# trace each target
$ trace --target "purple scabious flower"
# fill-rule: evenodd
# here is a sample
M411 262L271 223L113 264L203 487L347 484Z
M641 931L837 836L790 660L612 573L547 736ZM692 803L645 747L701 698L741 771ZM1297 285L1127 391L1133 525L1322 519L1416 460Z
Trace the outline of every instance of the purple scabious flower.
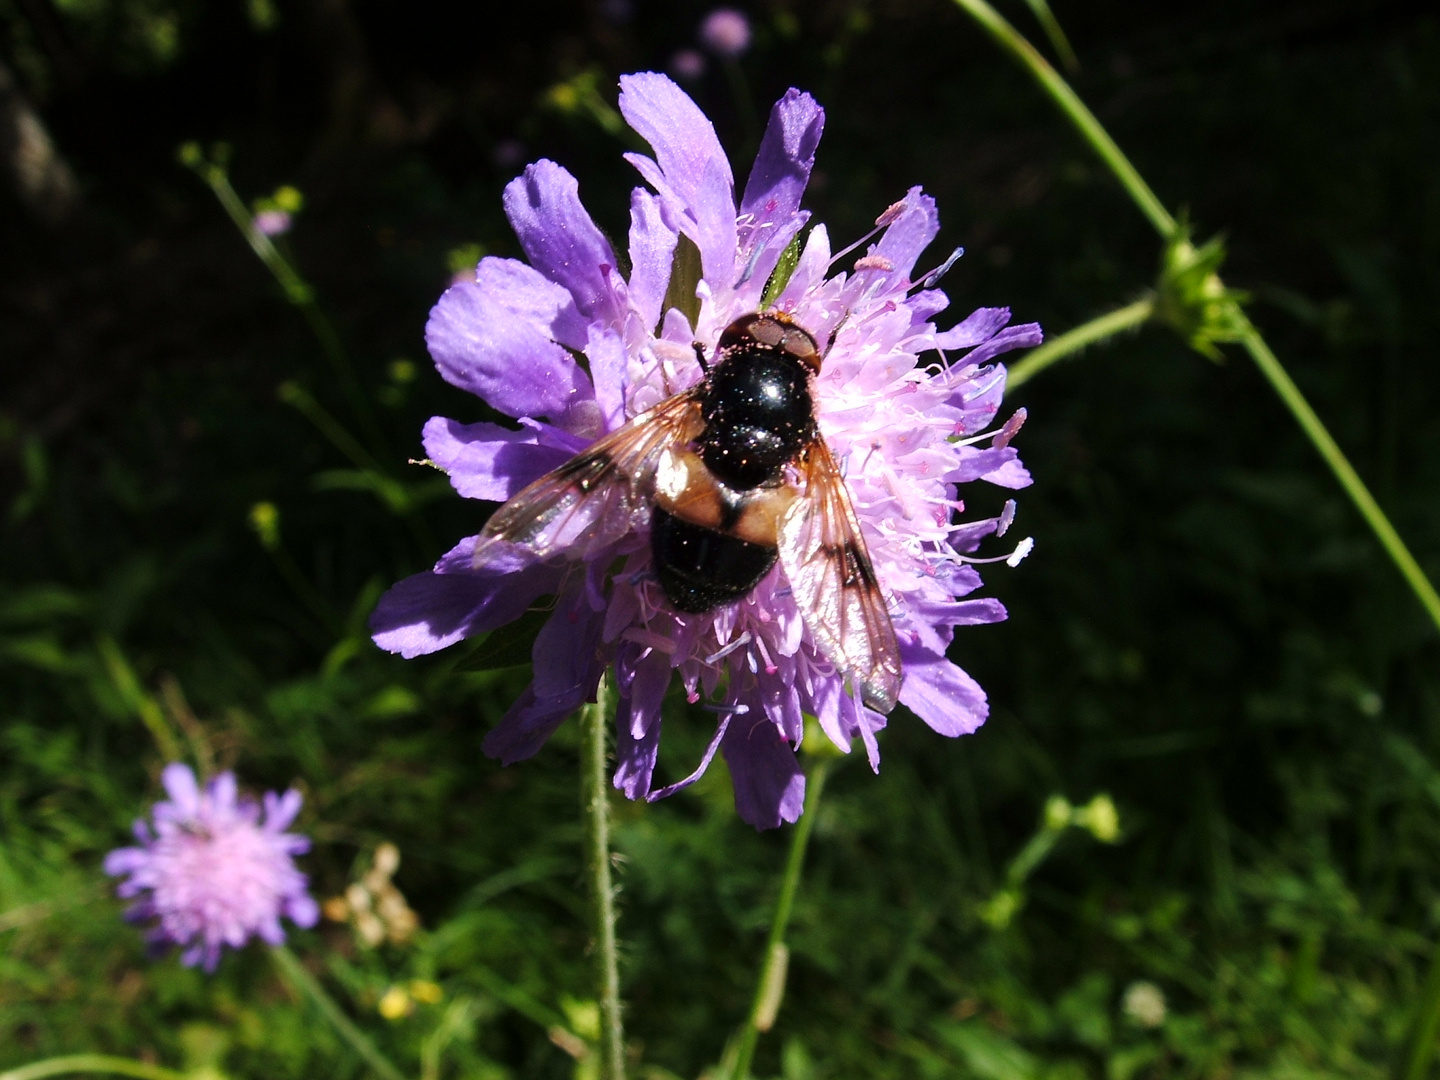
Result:
M214 971L224 945L240 948L253 934L276 946L284 941L281 916L304 928L315 925L320 910L307 891L307 878L294 865L293 857L310 849L309 838L285 831L301 808L301 795L293 789L282 795L266 792L261 805L238 795L234 774L223 772L201 788L189 766L172 762L162 771L162 782L170 798L153 807L153 829L142 817L133 827L139 846L118 849L107 854L103 871L112 876L128 876L116 889L121 898L139 897L126 914L131 921L155 921L148 938L154 947L180 946L182 963Z
M731 168L708 118L669 77L648 72L621 78L620 111L654 153L626 155L649 186L632 192L627 277L611 244L579 202L577 179L553 161L538 161L507 187L503 203L528 261L486 257L472 282L450 287L430 314L426 342L442 376L519 422L519 428L434 417L423 429L426 453L465 497L502 502L632 418L703 379L695 343L711 356L722 329L766 300L828 348L812 389L818 428L842 468L893 621L904 671L899 701L943 736L971 733L988 715L984 691L946 656L956 626L1001 621L1006 613L997 600L971 597L980 582L973 553L984 538L1009 527L1013 503L997 518L963 521L959 487L978 480L1013 489L1031 482L1011 443L1019 417L991 431L1006 377L995 356L1041 340L1037 325L1010 326L1007 308L981 308L943 332L932 321L949 303L931 274L913 271L918 257L939 232L934 202L915 187L877 220L878 241L834 252L824 225L811 227L800 205L823 126L823 111L809 95L791 89L774 107L753 168L738 203ZM569 561L527 559L520 545L487 544L476 562L476 538L465 539L429 571L405 579L384 595L370 623L378 645L411 658L509 623L545 595L554 609L534 644L534 680L484 742L484 750L507 764L533 755L569 713L591 698L607 665L616 669L618 761L614 782L629 798L657 799L695 782L718 750L730 766L739 816L761 829L797 820L803 807L804 777L795 756L807 714L846 752L859 737L874 768L885 716L864 706L817 649L779 564L743 599L700 614L681 613L668 604L651 568L648 516L638 512L621 521L604 521ZM679 783L654 787L662 698L677 675L692 702L707 701L719 719L697 769ZM666 302L667 290L698 259L694 320ZM783 290L765 298L766 285L794 240L799 254Z
M751 40L751 27L748 18L741 12L732 8L717 8L702 21L698 35L701 42L716 55L729 59L739 58L748 50Z

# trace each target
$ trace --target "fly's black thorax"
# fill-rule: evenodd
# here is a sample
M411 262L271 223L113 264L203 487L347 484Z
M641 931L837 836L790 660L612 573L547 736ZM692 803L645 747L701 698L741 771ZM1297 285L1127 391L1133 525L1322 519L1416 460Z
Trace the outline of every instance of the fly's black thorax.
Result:
M702 460L719 481L736 490L748 490L780 479L783 468L813 439L815 430L809 371L796 357L779 349L757 343L746 343L727 351L710 374L702 406L706 429L696 443Z
M814 338L783 315L757 312L737 319L722 334L700 400L704 429L692 446L715 488L708 499L697 500L707 507L706 514L654 507L651 523L652 554L658 579L670 603L681 612L701 612L746 596L777 561L778 549L773 535L761 540L764 530L748 530L749 539L738 535L745 514L763 507L767 489L781 489L785 468L817 438L810 384L820 359Z

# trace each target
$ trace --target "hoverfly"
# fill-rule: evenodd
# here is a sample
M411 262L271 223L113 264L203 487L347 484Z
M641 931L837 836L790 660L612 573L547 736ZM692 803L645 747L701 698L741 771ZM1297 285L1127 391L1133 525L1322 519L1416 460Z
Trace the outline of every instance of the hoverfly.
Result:
M637 514L648 511L654 570L668 603L681 612L699 613L745 597L778 560L815 646L876 710L889 713L898 699L902 673L896 636L845 481L817 426L812 389L823 359L814 337L780 312L743 315L724 329L710 364L695 346L705 376L699 383L645 411L516 494L490 517L475 550L478 563L489 544L502 541L519 545L536 557L584 558L590 542L630 530Z

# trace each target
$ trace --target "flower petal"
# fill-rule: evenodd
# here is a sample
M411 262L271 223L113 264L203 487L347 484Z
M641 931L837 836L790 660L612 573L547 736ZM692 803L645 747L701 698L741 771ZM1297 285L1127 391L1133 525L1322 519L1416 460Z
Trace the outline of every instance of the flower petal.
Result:
M813 167L816 151L824 128L824 111L809 94L791 88L772 108L769 121L747 183L740 207L741 218L750 218L744 229L744 236L751 237L767 222L783 220L796 212Z
M488 733L482 743L482 752L506 765L533 756L567 717L586 700L586 695L577 688L571 693L556 697L538 698L532 686L526 689L510 708L497 726Z
M480 396L499 411L512 416L562 416L571 405L594 396L588 380L559 341L579 348L585 341L584 324L580 320L568 292L524 264L511 260L488 258L481 262L475 282L456 285L445 292L432 311L426 327L426 343L443 377L452 384Z
M973 733L988 717L988 702L984 691L974 679L943 656L921 646L911 645L902 641L900 650L905 673L899 700L937 733L950 737Z
M732 777L736 810L740 818L760 830L775 828L785 822L796 822L803 811L806 781L793 749L776 726L757 712L735 718L722 740L722 749Z
M470 537L445 556L433 571L412 575L393 586L381 599L368 623L377 646L408 658L437 651L471 635L499 627L519 617L537 597L555 588L562 569L540 565L516 569L512 566L498 570L468 570L474 539Z
M592 323L588 333L585 351L594 383L596 401L601 411L606 430L614 430L625 422L627 355L624 342L618 330Z
M736 216L733 174L712 124L689 96L667 77L654 72L622 76L619 108L626 121L652 148L660 178L652 170L640 169L652 183L663 177L662 197L668 190L678 202L679 219L675 223L695 242L701 253L703 273L714 289L729 289L734 275L736 256ZM625 155L638 167L645 160L637 155Z
M938 215L933 198L923 194L921 187L915 186L908 191L903 201L904 207L899 216L887 229L872 253L888 259L898 276L909 275L918 257L939 233Z
M467 425L442 417L433 417L423 428L423 443L427 457L448 474L452 486L463 497L502 502L507 500L530 482L563 464L574 452L566 448L540 444L541 432L534 428L515 430L484 422Z
M971 348L991 338L1008 323L1011 316L1010 308L998 307L994 308L979 308L949 330L935 334L935 344L939 349L950 351Z
M647 802L654 802L667 797L693 784L704 774L721 744L734 718L734 714L726 713L719 721L716 732L703 755L697 768L688 776L657 791L650 792L646 797Z
M193 820L201 811L201 793L196 777L190 767L182 763L173 762L166 765L161 774L162 784L170 798L173 813L178 820Z
M999 355L1017 348L1033 347L1043 342L1043 332L1038 323L1027 323L1006 328L961 358L964 364L984 364Z
M662 316L662 305L669 285L675 249L678 241L678 230L665 220L661 200L644 188L637 188L632 192L629 252L632 269L629 284L629 302L647 332L654 332Z
M809 180L824 124L824 113L812 97L792 88L774 106L741 202L738 232L738 258L744 265L743 278L753 286L746 293L746 303L758 303L759 295L785 248L807 219L799 210L801 197Z
M533 689L539 699L570 695L582 688L586 697L594 690L593 684L586 685L597 664L597 651L603 619L591 610L585 588L567 589L567 594L557 599L555 609L538 634L533 647Z
M579 312L588 321L599 321L618 329L625 309L623 286L616 272L617 259L609 243L580 202L576 177L554 161L542 160L527 167L523 175L506 186L503 201L505 212L531 265L570 293Z
M617 660L621 693L617 708L617 764L613 784L630 799L643 799L649 794L659 746L661 705L670 681L671 669L667 657L662 653L652 651L631 665ZM628 686L624 670L630 668Z

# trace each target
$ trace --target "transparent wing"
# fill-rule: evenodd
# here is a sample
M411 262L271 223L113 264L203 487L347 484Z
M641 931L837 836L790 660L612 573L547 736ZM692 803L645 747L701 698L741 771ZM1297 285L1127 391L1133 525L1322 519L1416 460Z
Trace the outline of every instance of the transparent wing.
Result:
M692 390L673 396L605 436L555 470L528 485L500 507L488 521L475 548L475 562L481 562L490 543L501 541L524 546L541 559L557 555L584 558L593 546L610 543L636 527L635 515L647 510L658 460L668 447L694 439L704 428L697 392Z
M786 514L780 525L779 558L801 613L820 652L860 689L866 706L888 714L897 702L901 680L901 666L894 628L846 486L827 445L817 437L798 464L806 480L805 491Z

